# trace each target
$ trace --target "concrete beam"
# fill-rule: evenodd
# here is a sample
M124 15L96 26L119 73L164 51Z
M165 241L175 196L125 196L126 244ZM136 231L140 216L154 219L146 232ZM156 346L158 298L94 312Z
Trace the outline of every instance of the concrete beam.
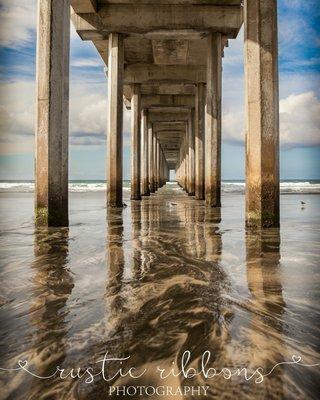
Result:
M174 30L186 30L191 32L204 31L218 31L232 37L236 36L243 22L242 7L238 5L234 6L196 5L183 5L185 6L169 4L153 6L155 4L138 4L115 4L101 5L99 9L99 14L87 14L85 17L89 23L93 25L102 33L120 32L125 33L145 34L149 32Z
M195 96L195 84L185 84L181 83L175 84L154 83L152 84L140 84L143 105L147 108L153 105L165 106L166 105L184 105L189 106L192 102L191 98ZM132 96L131 85L124 85L124 101L127 109L130 109L130 100Z
M179 142L181 139L182 134L183 136L183 131L161 131L157 133L158 137L160 140L164 140L167 142Z
M185 107L190 108L195 106L195 97L191 95L181 95L183 96L175 95L143 95L141 98L141 108L168 107ZM127 109L130 109L130 100L125 97L125 101Z
M241 6L241 0L157 0L157 4L162 5L168 5L172 4L177 5L187 5L191 4L198 5L204 4L207 5L226 6L231 5L236 5ZM155 5L154 0L99 0L99 4L150 4Z
M168 130L173 131L181 131L185 132L185 126L186 122L175 122L163 121L153 122L153 129L155 132L168 131Z
M70 4L74 11L79 14L84 13L96 13L97 11L97 0L70 0Z
M180 65L179 67L173 65L161 66L150 64L132 64L125 67L124 78L124 84L141 83L150 83L154 82L161 83L173 83L171 82L193 83L206 82L206 67Z
M71 13L70 17L73 24L78 34L82 40L107 40L108 36L105 36L97 29L95 21L97 18L96 14L77 14L74 9L71 9ZM93 15L93 23L82 17L85 15ZM107 53L104 59L107 65L108 54Z
M182 106L176 107L172 106L172 107L165 106L161 107L156 106L158 107L150 107L148 110L153 114L157 114L155 113L162 114L164 113L169 114L178 114L188 112L190 112L191 108L191 107Z
M187 64L187 60L189 45L189 41L185 39L180 39L171 39L152 40L153 57L155 64L160 65L181 65Z
M195 85L188 83L162 83L160 84L141 84L141 94L146 95L195 95Z
M166 123L179 122L185 122L188 120L189 112L169 113L154 113L150 110L149 113L150 122L154 123L155 122L162 122Z

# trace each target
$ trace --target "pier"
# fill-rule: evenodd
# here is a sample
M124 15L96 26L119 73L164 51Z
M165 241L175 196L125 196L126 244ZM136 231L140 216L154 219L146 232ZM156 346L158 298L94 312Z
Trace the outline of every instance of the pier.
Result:
M122 191L123 107L131 110L132 159L131 164L131 200L139 201L158 190L169 180L170 170L175 170L176 181L190 196L203 201L207 207L221 207L221 138L222 57L227 56L229 40L235 39L244 23L246 131L246 222L247 226L274 227L279 226L279 113L277 27L277 0L198 0L159 0L155 3L150 0L38 0L37 92L36 163L36 221L38 225L68 226L68 127L70 18L82 40L91 41L104 61L108 80L107 99L107 207L123 207Z

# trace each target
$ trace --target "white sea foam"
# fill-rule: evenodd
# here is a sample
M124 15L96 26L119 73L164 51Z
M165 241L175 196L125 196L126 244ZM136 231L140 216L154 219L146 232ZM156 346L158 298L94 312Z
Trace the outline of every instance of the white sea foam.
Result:
M280 185L281 193L316 193L320 194L320 182L318 181L313 182L307 181L302 181L298 182L294 181L283 181ZM84 182L69 182L69 192L102 192L106 190L106 186L105 182L88 181ZM0 192L34 192L34 183L25 181L2 181L0 184ZM222 191L226 193L244 193L246 183L237 181L229 181L227 182L222 182ZM130 182L125 181L123 187L124 191L130 191ZM176 182L169 182L168 185L174 189Z

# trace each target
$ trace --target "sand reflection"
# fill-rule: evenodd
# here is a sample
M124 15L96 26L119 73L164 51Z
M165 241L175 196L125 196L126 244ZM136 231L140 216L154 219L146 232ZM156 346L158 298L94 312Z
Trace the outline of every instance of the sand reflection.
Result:
M279 363L290 360L293 354L301 354L310 364L315 362L315 353L309 345L315 337L296 333L296 322L301 313L310 309L310 305L301 301L302 295L296 301L302 308L294 309L288 293L290 282L284 272L279 230L245 231L241 228L234 229L221 219L221 209L208 208L178 190L173 193L153 195L139 202L131 201L125 209L108 209L107 221L99 219L103 213L97 210L97 219L100 223L97 236L92 235L95 225L91 226L92 231L81 225L71 227L71 240L67 229L39 230L34 233L34 255L29 267L31 280L25 285L26 291L9 305L6 318L12 321L26 315L28 330L19 349L14 352L12 348L13 339L21 336L20 332L10 331L10 347L7 358L9 366L15 365L17 358L28 359L32 370L40 375L50 374L58 365L67 369L94 366L106 354L121 358L130 357L122 367L134 367L139 371L147 371L138 380L131 377L117 377L106 382L98 375L90 385L79 379L63 381L57 377L44 382L22 372L10 375L3 374L3 382L6 386L4 394L8 399L41 398L85 400L129 398L107 395L110 385L158 386L163 385L184 389L189 386L210 385L206 399L229 398L255 399L314 398L318 374L316 369L280 366L260 384L245 380L243 375L227 380L220 376L210 380L201 375L186 379L181 375L161 380L156 367L178 371L182 368L182 355L189 351L188 367L200 371L202 356L207 351L211 352L210 365L219 372L222 368L255 370L259 367L266 373ZM108 376L113 375L119 368L119 362L108 363ZM178 398L190 399L201 398L189 394ZM106 241L102 240L101 230L106 229ZM7 274L18 273L8 268ZM144 397L131 395L131 400ZM89 237L92 241L85 245ZM301 322L299 330L304 329Z
M262 367L265 371L269 371L277 364L285 361L283 357L285 346L283 336L283 316L285 309L285 303L283 297L280 260L280 234L279 229L270 229L255 232L249 231L246 232L246 247L247 281L251 296L250 303L252 310L250 324L248 328L248 339L250 350L250 356L248 363L253 368ZM253 385L252 396L267 397L271 399L281 399L284 397L283 382L283 367L279 366L271 376L260 385Z
M130 364L148 372L138 381L127 378L118 379L112 384L117 385L162 385L163 383L155 372L157 366L168 369L174 363L180 369L182 354L187 350L191 352L190 366L200 367L201 357L204 351L211 350L217 356L228 336L227 327L231 314L224 305L221 295L221 287L226 285L226 277L219 264L222 245L221 235L219 230L220 210L197 210L190 201L172 207L171 213L165 212L165 204L155 199L144 199L141 204L132 202L130 211L132 247L124 250L123 229L123 210L110 210L107 228L107 259L108 279L106 287L107 318L110 335L109 344L112 344L112 353L119 357L130 356ZM166 379L166 385L181 386L204 382L186 382L180 377ZM131 267L133 279L129 281L123 280L123 270ZM124 255L124 251L131 253L131 258L126 266L127 259Z

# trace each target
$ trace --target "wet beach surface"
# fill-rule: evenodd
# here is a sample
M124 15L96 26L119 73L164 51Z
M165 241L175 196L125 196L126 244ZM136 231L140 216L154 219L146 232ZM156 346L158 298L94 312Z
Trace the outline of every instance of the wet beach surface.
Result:
M187 196L181 189L171 185L140 202L131 202L126 198L127 207L106 212L103 193L70 193L70 229L35 229L33 225L33 195L26 193L2 193L0 197L1 221L1 307L0 312L1 336L1 368L16 368L19 360L28 360L28 369L39 376L50 376L58 367L67 369L95 367L105 354L120 358L131 357L121 365L145 372L141 378L117 377L107 382L100 375L89 384L83 379L61 379L56 375L49 379L39 379L24 371L0 371L1 399L81 399L147 398L202 399L202 396L109 396L108 386L113 385L168 386L172 387L209 386L207 399L316 399L320 377L319 368L299 365L319 363L319 305L320 195L283 195L281 199L282 219L281 230L247 231L244 226L244 196L239 194L224 194L222 209L207 209L201 202ZM244 368L254 371L261 367L266 374L279 364L260 384L237 375L228 380L223 374L207 380L201 373L185 379L182 374L162 380L156 372L156 367L181 369L183 353L190 351L188 366L200 371L203 353L211 351L210 366L218 370ZM108 375L114 375L119 367L119 361L108 362Z

